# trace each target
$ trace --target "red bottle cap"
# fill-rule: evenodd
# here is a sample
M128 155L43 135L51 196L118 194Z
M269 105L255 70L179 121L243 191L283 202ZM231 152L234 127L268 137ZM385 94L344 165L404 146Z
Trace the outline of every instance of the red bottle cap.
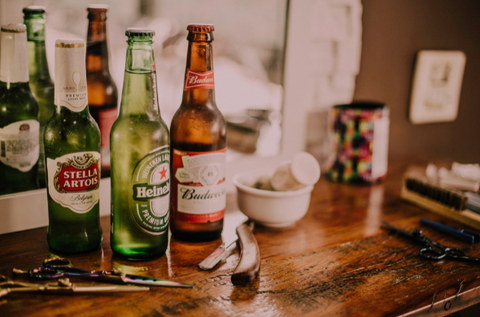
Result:
M213 24L204 24L195 23L187 25L187 29L188 31L197 32L204 32L206 33L213 32L215 29Z

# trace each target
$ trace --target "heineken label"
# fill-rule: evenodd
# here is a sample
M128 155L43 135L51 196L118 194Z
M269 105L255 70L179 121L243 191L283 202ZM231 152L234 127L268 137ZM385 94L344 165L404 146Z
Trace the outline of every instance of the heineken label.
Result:
M55 202L79 214L87 213L99 202L100 190L100 153L96 152L78 152L64 155L55 159L47 158L48 194Z
M226 148L218 151L206 152L196 152L173 150L172 166L173 184L172 200L173 212L172 216L178 219L189 222L198 223L203 223L221 220L224 216L226 204L226 186L225 182L226 168Z
M170 199L170 153L169 146L163 146L152 151L138 162L134 170L132 192L134 205L132 211L138 225L144 230L152 234L161 234L165 233L168 227L168 223Z
M34 120L25 120L12 123L0 129L0 162L6 165L24 172L29 172L37 162L39 157L39 132L40 126L38 121Z

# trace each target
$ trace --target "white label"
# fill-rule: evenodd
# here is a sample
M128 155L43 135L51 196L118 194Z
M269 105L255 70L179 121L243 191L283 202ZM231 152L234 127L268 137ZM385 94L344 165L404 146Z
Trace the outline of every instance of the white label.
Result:
M55 105L65 107L74 112L80 112L85 108L88 102L86 76L85 58L84 47L60 47L56 46L55 63Z
M12 123L0 129L0 161L4 164L17 169L23 172L27 172L31 170L33 166L37 163L39 156L39 132L40 126L38 121L34 120L25 120Z
M69 154L53 159L47 158L48 193L55 202L77 213L81 214L90 211L99 200L100 192L100 153L96 152L79 152Z
M385 175L387 171L388 161L388 149L389 127L389 119L387 110L385 108L383 117L378 119L374 121L373 134L372 161L372 177L375 179L381 177Z
M206 210L211 211L218 211L226 208L226 190L225 181L219 184L214 186L187 186L179 184L178 187L178 210L184 212L192 214L205 214ZM209 208L205 208L207 204Z
M226 204L226 187L225 183L226 167L226 149L210 152L196 152L182 151L174 149L173 154L172 166L173 180L172 205L175 206L175 217L184 221L195 223L215 222L222 219L224 215Z
M1 37L0 79L1 82L13 83L22 82L24 83L29 81L28 61L27 50L27 41L26 32L18 33L2 32Z

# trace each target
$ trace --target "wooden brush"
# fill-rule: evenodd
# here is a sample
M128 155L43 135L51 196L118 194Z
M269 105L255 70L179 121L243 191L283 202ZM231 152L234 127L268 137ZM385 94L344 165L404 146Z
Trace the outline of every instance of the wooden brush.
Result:
M401 192L401 198L423 208L451 219L474 228L480 231L480 215L468 209L467 210L468 201L468 197L458 190L440 186L431 182L426 177L412 176L407 176Z

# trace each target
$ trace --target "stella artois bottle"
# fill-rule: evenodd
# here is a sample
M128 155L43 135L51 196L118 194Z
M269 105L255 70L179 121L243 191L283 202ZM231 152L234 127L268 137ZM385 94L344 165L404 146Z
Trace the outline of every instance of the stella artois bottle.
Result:
M223 227L223 220L226 203L225 183L226 165L226 123L216 104L215 99L212 45L214 26L207 24L191 24L186 28L189 32L187 38L189 42L187 56L183 96L182 103L172 119L171 128L172 182L172 210L170 227L174 238L189 241L203 241L216 239L220 237Z
M106 14L108 10L108 5L90 5L87 9L89 22L88 26L86 55L87 77L89 111L98 124L101 132L101 162L102 176L107 177L110 175L110 134L111 128L117 117L117 107L118 95L117 88L109 70L106 25Z
M0 101L0 194L19 192L38 188L37 175L37 164L39 156L39 133L40 125L38 121L38 104L29 87L29 78L27 54L27 44L26 27L23 23L13 25L2 25L1 30Z
M55 110L54 99L54 85L49 72L45 44L45 20L44 18L45 8L41 6L30 6L23 9L24 17L24 22L27 28L28 66L29 70L30 88L37 98L39 109L40 135L39 146L38 180L40 187L45 188L45 166L43 134L45 126L52 116Z
M123 258L131 260L138 260L158 257L164 254L168 245L168 229L170 194L170 156L168 128L161 117L158 103L153 42L154 31L150 30L129 28L126 32L128 46L126 56L125 75L119 115L112 128L110 141L111 147L111 247L114 253Z
M64 40L58 39L55 44L55 99L56 111L46 127L44 136L46 163L49 219L49 224L47 235L49 246L53 249L66 252L80 252L96 248L100 245L102 238L102 230L100 226L99 216L100 176L100 132L98 126L89 113L88 102L85 63L85 48L84 41L80 39Z

